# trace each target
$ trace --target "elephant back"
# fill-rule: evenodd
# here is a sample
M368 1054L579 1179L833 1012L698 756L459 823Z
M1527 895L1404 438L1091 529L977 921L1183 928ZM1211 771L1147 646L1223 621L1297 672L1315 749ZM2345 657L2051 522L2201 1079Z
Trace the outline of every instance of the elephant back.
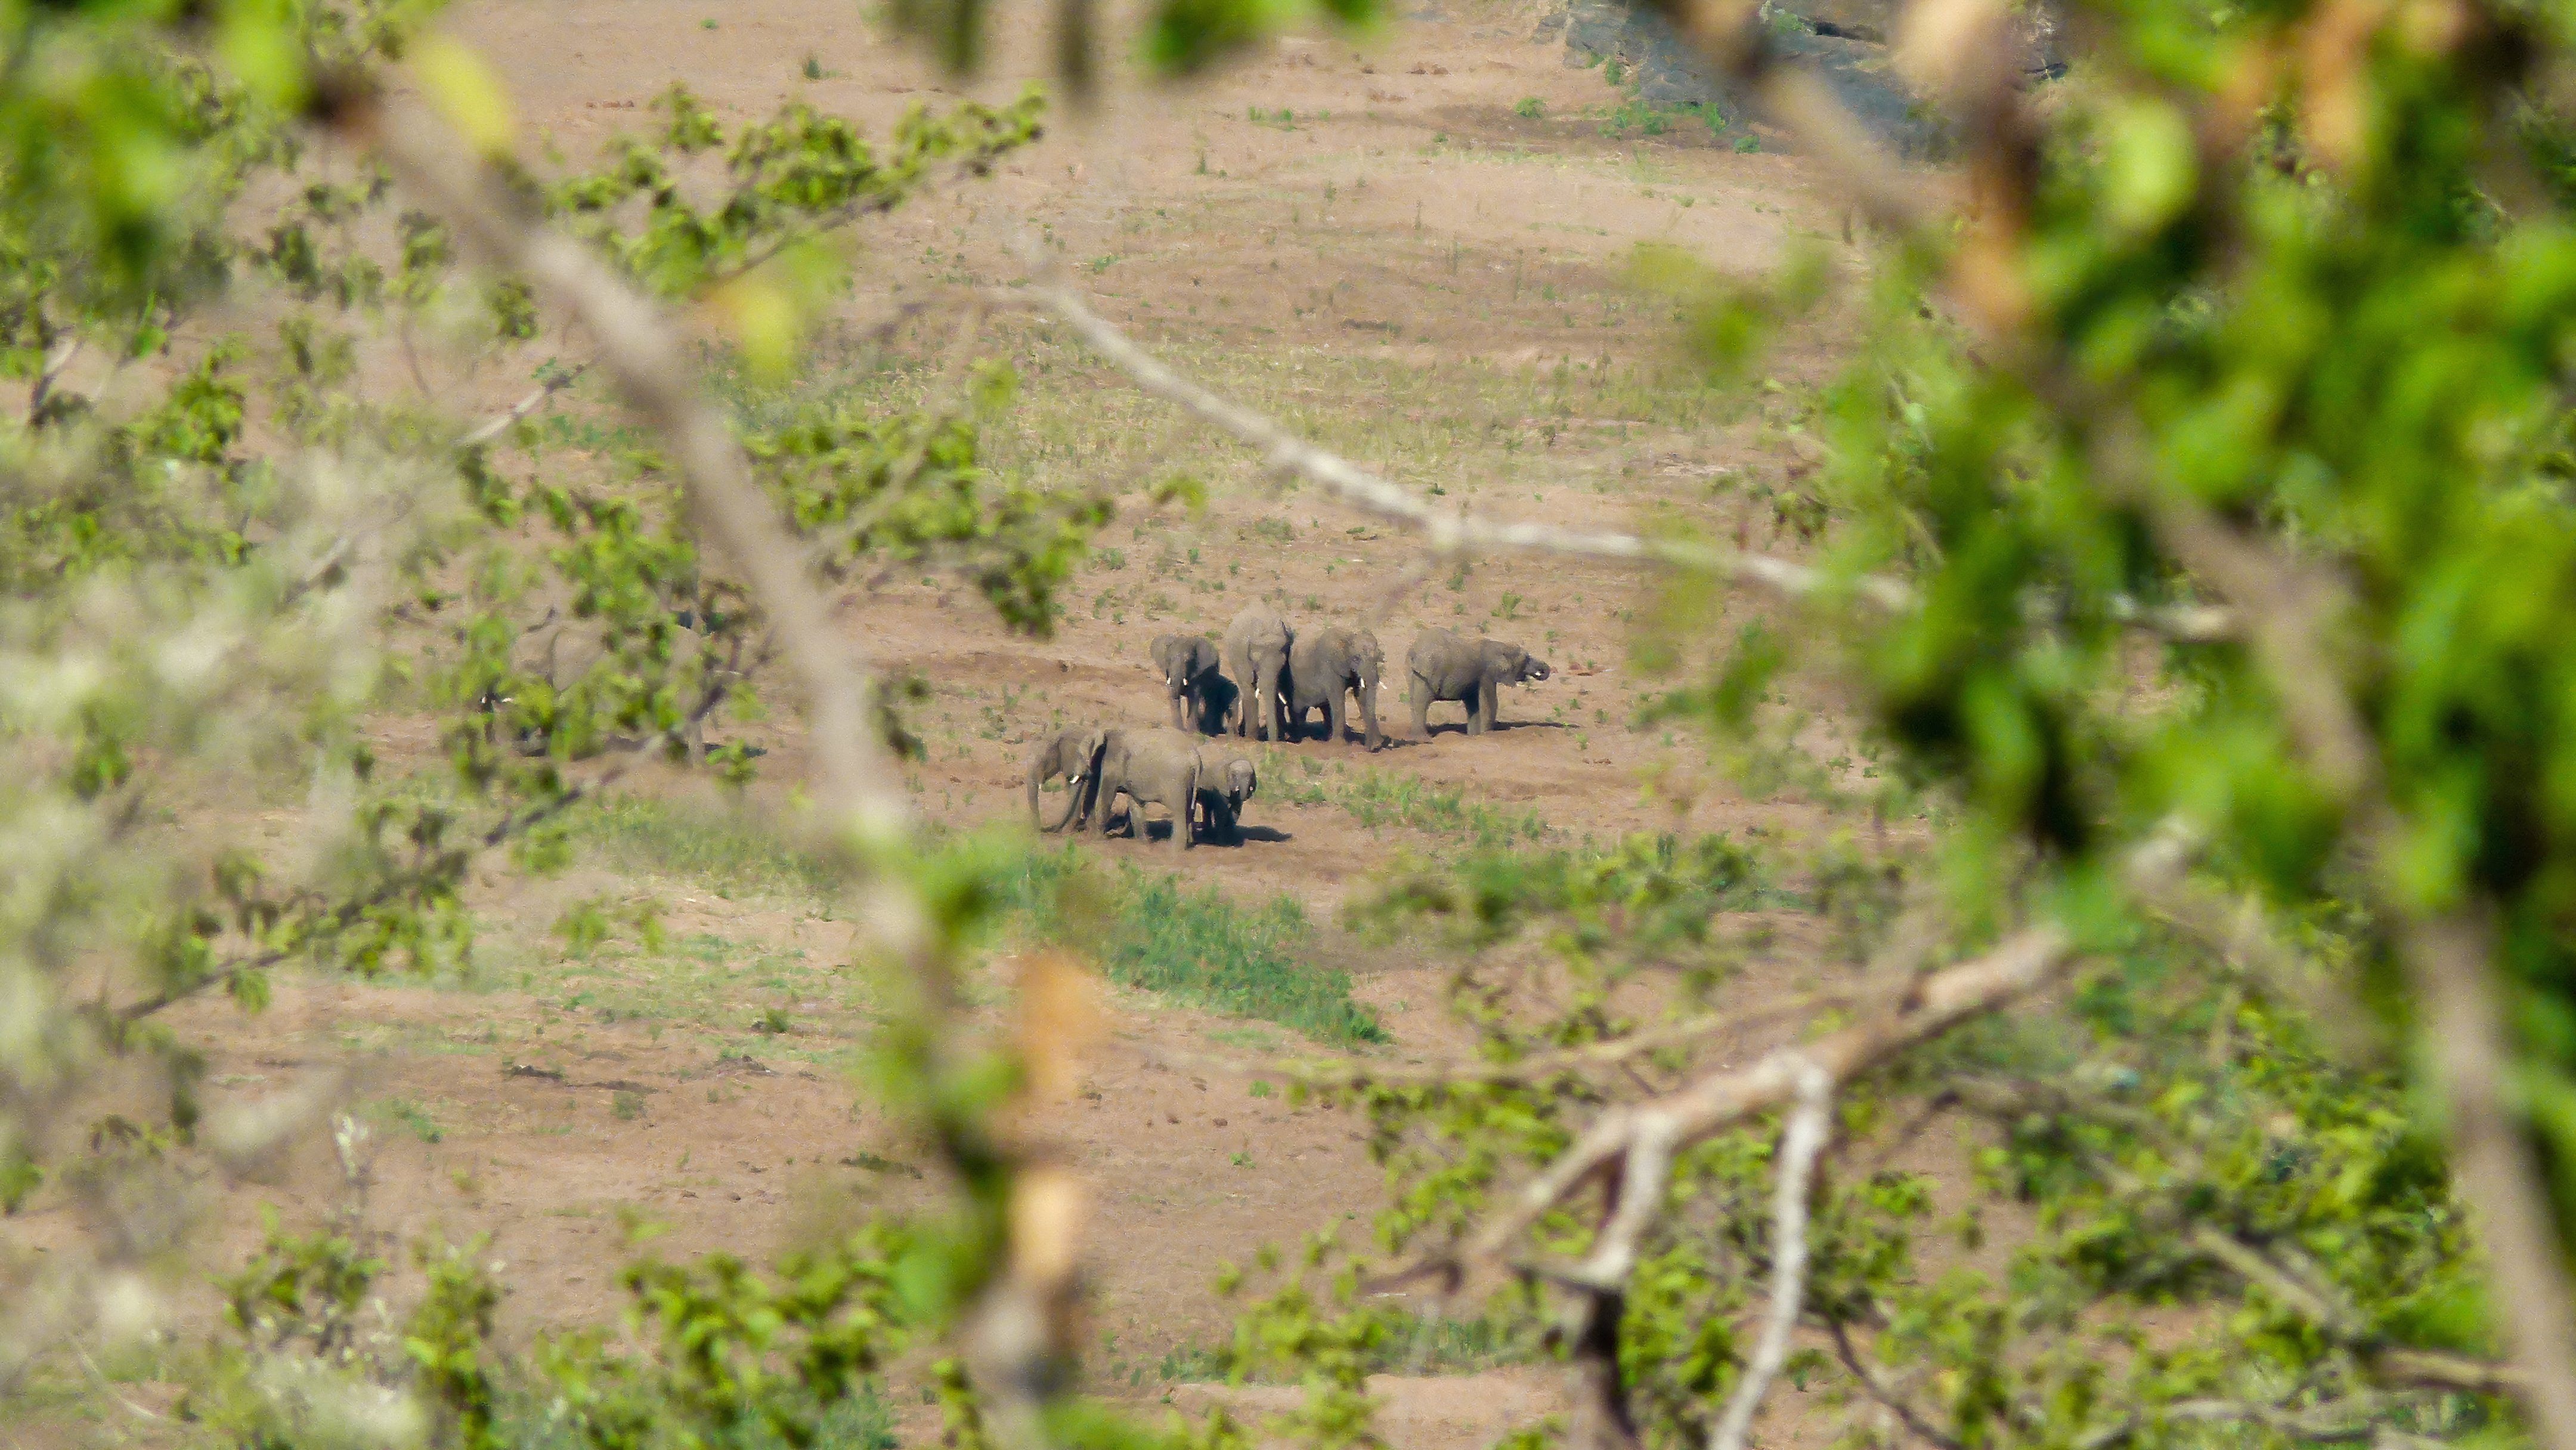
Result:
M1432 627L1418 631L1407 650L1407 672L1435 685L1450 684L1459 674L1472 675L1481 658L1476 643L1447 629Z
M1288 651L1292 646L1294 634L1282 616L1264 606L1254 605L1243 610L1231 621L1225 635L1225 653L1230 656L1264 650Z

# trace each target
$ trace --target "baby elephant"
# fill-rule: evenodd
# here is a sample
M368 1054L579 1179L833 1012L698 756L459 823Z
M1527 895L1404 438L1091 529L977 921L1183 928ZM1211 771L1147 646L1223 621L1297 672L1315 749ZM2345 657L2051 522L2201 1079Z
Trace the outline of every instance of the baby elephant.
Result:
M1479 736L1493 726L1497 719L1498 685L1548 679L1551 669L1518 645L1482 638L1471 638L1437 628L1424 630L1415 637L1407 656L1414 731L1421 738L1430 737L1429 708L1435 702L1458 701L1467 709L1466 733Z
M1033 823L1042 831L1060 831L1079 824L1092 804L1087 797L1093 786L1107 732L1097 727L1075 726L1062 729L1042 741L1030 759L1027 775L1027 797ZM1042 785L1058 777L1067 781L1066 803L1061 817L1051 824L1042 815L1040 800Z
M1200 733L1212 733L1207 722L1216 717L1215 698L1222 679L1217 642L1203 635L1162 635L1151 642L1151 656L1164 682L1173 728Z
M1225 746L1209 742L1199 746L1200 784L1197 799L1209 839L1240 844L1239 817L1245 803L1255 794L1258 778L1252 761Z
M1144 835L1143 806L1160 804L1170 813L1173 841L1183 851L1195 845L1191 820L1202 782L1198 739L1184 732L1170 729L1110 729L1102 748L1092 794L1091 830L1105 836L1117 796L1124 793L1130 800L1129 820L1132 832L1141 840Z

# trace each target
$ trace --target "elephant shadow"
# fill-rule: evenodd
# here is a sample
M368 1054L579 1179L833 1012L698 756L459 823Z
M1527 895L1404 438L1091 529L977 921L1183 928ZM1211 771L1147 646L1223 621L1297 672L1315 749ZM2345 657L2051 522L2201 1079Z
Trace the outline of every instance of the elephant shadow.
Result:
M1144 843L1170 843L1173 821L1169 818L1149 818L1141 816L1131 804L1110 818L1110 831L1115 834L1123 827L1131 838ZM1203 830L1196 843L1199 847L1236 848L1252 843L1274 844L1292 841L1294 835L1266 826L1238 824L1232 836L1216 831Z
M1505 733L1529 729L1557 730L1562 731L1577 728L1565 722L1550 720L1495 721L1487 727L1487 734ZM1469 729L1468 724L1464 720L1453 722L1435 722L1429 725L1425 740L1446 733L1466 735ZM1419 744L1424 740L1416 740L1408 743Z

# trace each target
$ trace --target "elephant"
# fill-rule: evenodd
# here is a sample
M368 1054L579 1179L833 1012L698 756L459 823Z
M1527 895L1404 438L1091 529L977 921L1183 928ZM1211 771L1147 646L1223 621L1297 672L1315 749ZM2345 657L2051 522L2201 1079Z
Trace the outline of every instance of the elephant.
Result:
M1174 728L1203 734L1212 733L1211 720L1221 729L1222 713L1216 706L1222 677L1217 643L1204 635L1163 635L1153 640L1150 651L1158 672L1162 675Z
M692 680L691 663L700 660L708 645L691 612L675 612L658 649L650 636L629 641L622 665L643 667L633 680L620 684L617 671L591 679L609 659L605 625L597 619L568 618L551 609L539 623L521 634L511 651L512 675L544 688L529 700L495 692L484 701L487 711L522 702L537 719L520 725L514 745L521 755L536 756L562 745L578 760L610 750L632 748L646 738L615 731L614 726L649 714L653 689L693 683L679 703L678 741L693 765L706 758L704 719L742 681L735 669L709 663ZM581 709L567 710L567 696L589 683Z
M1161 805L1170 813L1175 847L1185 851L1195 845L1192 817L1201 786L1202 773L1198 738L1177 729L1112 729L1106 732L1092 791L1090 830L1106 836L1117 796L1124 793L1130 800L1130 828L1140 840L1144 834L1143 805Z
M1374 752L1383 744L1375 709L1384 655L1372 631L1330 627L1297 634L1291 647L1287 706L1288 738L1301 738L1309 710L1320 708L1326 713L1326 740L1339 743L1347 724L1345 693L1358 693L1366 748Z
M1438 701L1459 701L1467 707L1466 733L1481 736L1497 721L1498 685L1548 679L1550 667L1516 644L1483 638L1471 638L1435 627L1419 632L1410 646L1407 659L1414 730L1418 737L1429 738L1429 706Z
M1285 739L1287 730L1284 702L1285 677L1294 636L1290 627L1275 611L1253 604L1237 615L1227 628L1222 649L1224 668L1241 690L1233 720L1233 733L1240 738Z
M1086 797L1094 785L1107 732L1099 728L1079 725L1060 729L1040 743L1030 759L1027 772L1027 797L1033 822L1042 832L1062 831L1076 826L1084 819L1093 803ZM1060 818L1051 824L1044 819L1039 798L1045 782L1060 777L1067 781L1067 800Z
M1252 760L1224 746L1212 743L1199 745L1200 783L1197 799L1210 838L1233 844L1240 843L1239 819L1243 806L1257 790L1257 774Z

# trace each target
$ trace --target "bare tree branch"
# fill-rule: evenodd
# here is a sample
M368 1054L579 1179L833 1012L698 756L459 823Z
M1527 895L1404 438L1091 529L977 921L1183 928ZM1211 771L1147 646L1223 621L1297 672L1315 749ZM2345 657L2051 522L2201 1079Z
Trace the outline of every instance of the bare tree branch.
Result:
M1794 1082L1795 1103L1783 1127L1775 1170L1776 1175L1773 1294L1761 1335L1744 1368L1743 1376L1710 1438L1710 1450L1741 1450L1753 1419L1770 1386L1785 1363L1803 1302L1808 1256L1806 1226L1815 1165L1829 1129L1833 1081L1820 1067L1808 1062L1797 1069Z
M1296 1060L1284 1059L1251 1060L1149 1044L1145 1055L1159 1063L1244 1077L1277 1076L1325 1090L1361 1088L1376 1085L1458 1085L1528 1082L1586 1069L1615 1066L1655 1052L1708 1042L1723 1032L1825 1009L1847 1007L1857 999L1853 992L1809 992L1688 1017L1619 1036L1502 1061L1441 1061L1425 1063L1382 1063L1359 1059Z
M693 521L741 573L800 677L809 706L808 738L818 768L817 813L853 870L862 920L878 947L903 968L936 1053L954 1052L955 985L938 959L923 904L887 862L911 840L909 807L873 728L872 687L849 641L834 629L823 594L807 576L804 552L778 520L725 416L704 397L676 334L659 312L581 245L538 224L493 170L478 163L441 124L416 112L393 117L381 95L368 95L343 108L343 125L451 223L462 238L496 268L530 279L539 292L572 312L598 341L599 360L629 404L663 439ZM1025 1263L1016 1232L1010 1262L970 1311L963 1341L994 1430L1005 1445L1031 1450L1048 1442L1039 1411L1057 1352L1054 1317L1030 1318L1057 1288L1039 1279L1067 1265ZM1012 1179L1011 1215L1069 1226L1078 1216L1079 1188L1070 1173L1044 1166ZM1070 1228L1046 1237L1064 1259L1072 1253Z
M1877 1400L1892 1413L1908 1432L1942 1450L1965 1450L1963 1443L1935 1427L1904 1394L1899 1386L1892 1384L1868 1363L1851 1340L1847 1326L1838 1320L1828 1320L1826 1327L1836 1349L1837 1357L1871 1397Z
M53 391L62 375L77 357L83 345L79 334L66 334L48 350L31 388L27 416L31 425L41 423Z
M590 365L585 362L570 368L549 374L537 387L506 410L461 436L455 446L460 451L484 445L500 437L512 426L532 413L549 399L570 386Z
M1909 1003L1886 1015L1831 1034L1799 1048L1775 1051L1745 1069L1708 1076L1669 1096L1606 1111L1561 1155L1523 1188L1473 1242L1473 1253L1487 1257L1499 1255L1540 1217L1627 1152L1642 1134L1669 1134L1675 1146L1686 1145L1792 1100L1802 1070L1819 1067L1834 1081L1846 1081L1869 1066L1972 1017L1992 1011L2051 982L2074 958L2068 938L2051 925L2019 932L1985 956L1928 977Z
M1498 1258L1543 1215L1623 1156L1643 1133L1669 1133L1676 1149L1795 1099L1804 1070L1816 1067L1832 1082L1849 1082L1880 1061L2053 982L2076 958L2071 940L2056 926L2043 924L2018 932L1979 958L1926 976L1888 1011L1798 1047L1774 1051L1747 1068L1707 1076L1667 1096L1607 1110L1546 1168L1522 1187L1469 1244L1475 1257ZM2181 872L2191 844L2182 830L2168 826L2131 851L2125 869L2129 880L2141 889Z
M1782 559L1700 543L1489 520L1465 511L1440 509L1404 487L1302 439L1270 419L1175 372L1095 312L1069 288L1041 282L1024 293L999 293L1025 306L1034 298L1072 327L1088 345L1148 393L1174 403L1261 452L1268 470L1303 476L1355 508L1422 533L1435 554L1456 555L1478 550L1535 552L1674 567L1759 586L1793 598L1820 594L1837 582L1820 571ZM1899 581L1866 575L1851 584L1860 596L1883 608L1900 611L1915 607L1914 591Z

